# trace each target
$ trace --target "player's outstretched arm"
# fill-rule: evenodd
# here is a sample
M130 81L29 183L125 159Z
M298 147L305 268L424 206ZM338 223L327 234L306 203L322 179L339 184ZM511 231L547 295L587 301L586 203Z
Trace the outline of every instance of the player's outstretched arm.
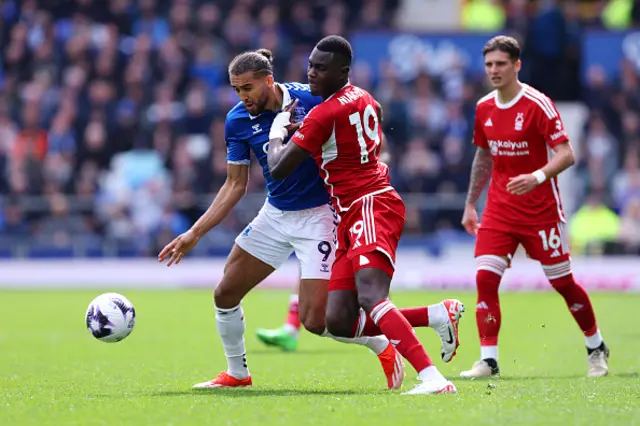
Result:
M570 142L567 141L554 146L555 155L544 167L530 174L525 174L510 178L507 188L509 192L515 195L522 195L531 191L537 186L546 180L554 178L575 163L575 156Z
M466 231L472 235L476 235L478 227L478 218L476 210L476 204L479 198L490 179L493 165L493 161L491 153L489 149L478 147L473 161L469 187L466 200L462 223Z
M162 262L170 256L167 266L171 266L173 263L178 264L183 256L197 245L200 238L216 226L223 220L246 193L249 174L249 165L239 164L228 164L227 169L227 178L207 210L188 231L178 236L170 243L165 246L158 256L159 261Z

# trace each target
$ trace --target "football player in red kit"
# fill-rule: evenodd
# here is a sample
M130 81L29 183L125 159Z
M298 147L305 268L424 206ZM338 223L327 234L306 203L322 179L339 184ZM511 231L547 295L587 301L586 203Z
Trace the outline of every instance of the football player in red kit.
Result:
M544 94L518 80L518 73L521 67L520 48L517 41L511 37L497 36L487 42L483 50L486 72L495 90L479 100L476 109L473 143L477 146L462 224L469 233L476 236L475 256L477 263L477 296L476 317L481 346L481 359L469 370L461 373L461 377L476 378L498 374L498 335L501 323L498 289L503 274L508 267L518 245L522 245L530 258L539 261L552 286L564 297L569 309L585 336L588 358L588 376L593 377L607 375L609 350L602 339L588 294L572 275L571 262L565 234L565 219L558 189L557 175L574 164L574 154L561 118L553 102ZM475 206L481 193L491 179L486 207L479 225Z
M414 333L412 326L427 326L448 331L448 337L443 338L443 345L449 343L452 349L443 359L449 362L458 344L458 320L464 308L458 300L448 300L428 308L397 309L388 298L390 284L394 271L396 249L405 222L405 205L390 183L387 169L379 160L382 133L380 123L381 107L370 94L349 82L349 71L352 58L350 43L342 37L329 36L318 43L309 58L308 77L312 94L321 96L324 101L313 109L287 144L282 144L288 133L289 116L285 110L280 117L280 131L274 122L268 150L268 161L271 174L275 179L284 178L309 156L314 156L328 192L341 220L337 230L337 250L330 277L326 319L328 331L334 335L345 337L384 334L416 370L421 383L406 394L430 394L457 393L455 386L443 376L434 365Z

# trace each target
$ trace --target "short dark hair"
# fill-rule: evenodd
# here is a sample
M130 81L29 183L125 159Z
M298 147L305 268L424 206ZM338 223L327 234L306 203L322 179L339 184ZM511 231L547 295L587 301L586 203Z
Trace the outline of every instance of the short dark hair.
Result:
M341 57L345 65L350 66L353 58L353 53L352 48L349 42L344 38L340 36L335 35L331 35L324 38L317 43L316 47L319 51L332 53L337 55Z
M483 56L486 56L486 54L495 51L499 51L507 53L513 61L520 59L521 51L520 45L516 39L508 36L501 35L492 38L484 45L483 52Z
M271 51L267 49L257 49L259 50L245 52L235 57L231 62L228 68L229 75L240 75L249 72L260 75L273 75L273 55Z

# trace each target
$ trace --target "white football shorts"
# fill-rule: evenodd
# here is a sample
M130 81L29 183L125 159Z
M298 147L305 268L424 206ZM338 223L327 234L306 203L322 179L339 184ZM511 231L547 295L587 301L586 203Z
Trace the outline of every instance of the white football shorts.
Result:
M235 240L238 246L263 262L277 269L295 252L301 266L301 279L330 279L331 267L335 258L335 244L336 230L339 219L332 206L328 204L309 209L298 211L283 211L273 206L267 200L256 217L252 221Z

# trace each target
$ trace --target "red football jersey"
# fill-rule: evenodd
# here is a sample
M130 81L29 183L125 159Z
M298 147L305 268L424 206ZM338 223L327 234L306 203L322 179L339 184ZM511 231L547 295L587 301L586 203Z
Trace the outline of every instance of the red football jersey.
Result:
M292 137L291 142L295 143L313 154L332 201L339 212L346 212L352 204L365 196L379 194L393 189L389 184L388 168L378 161L382 137L382 131L377 112L377 103L371 94L358 87L348 84L321 104L317 105L305 118L302 126Z
M547 180L526 195L512 195L505 189L511 177L534 172L547 164L552 155L553 147L569 140L561 118L554 104L547 96L528 85L523 85L522 89L512 101L507 104L500 103L496 90L477 101L473 141L475 145L490 150L493 158L493 169L487 204L482 220L482 226L492 227L501 224L508 227L562 222L566 221L563 211L556 178Z

